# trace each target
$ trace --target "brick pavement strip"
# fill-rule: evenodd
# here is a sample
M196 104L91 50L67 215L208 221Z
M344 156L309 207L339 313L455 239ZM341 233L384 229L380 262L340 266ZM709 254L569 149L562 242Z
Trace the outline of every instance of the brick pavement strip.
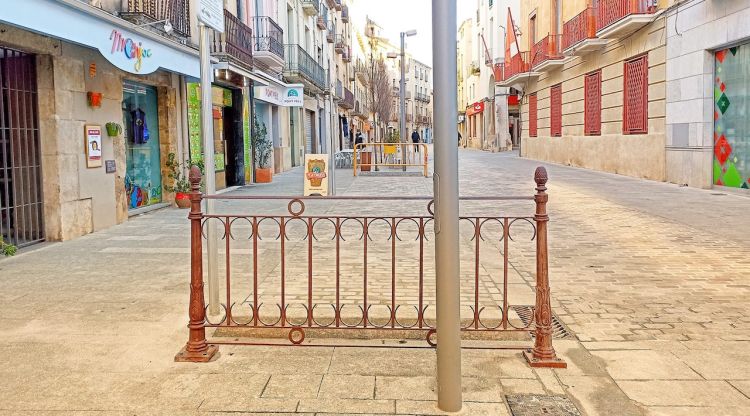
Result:
M119 226L66 243L53 244L0 261L0 317L0 380L0 415L56 414L92 411L115 415L191 415L237 411L250 413L341 414L356 412L413 414L434 414L434 351L428 349L288 348L223 346L218 361L200 365L175 364L171 359L186 339L189 240L185 212L171 209L144 215ZM585 415L744 415L750 413L750 312L748 276L750 272L750 224L736 216L750 209L750 199L729 195L718 198L709 192L559 166L547 166L550 176L550 274L554 310L580 340L557 340L554 345L570 366L565 370L531 371L515 351L464 350L463 362L468 414L509 414L503 394L567 394ZM461 186L465 195L528 194L532 191L531 174L538 163L506 154L461 151ZM421 178L351 177L348 171L340 171L338 185L348 195L409 193L429 195L432 181ZM299 171L276 176L274 184L240 189L237 193L294 195L300 191ZM522 250L512 252L515 285L530 292L534 274L533 256ZM483 280L490 290L496 281L497 265L488 261ZM378 206L337 206L342 211L378 212ZM349 300L359 299L361 289L353 286L344 293ZM271 275L277 262L264 258L263 268ZM356 260L343 266L351 273L359 272ZM398 277L407 289L412 272ZM524 209L514 205L502 213L516 214ZM237 247L241 256L251 255L248 247ZM402 207L409 212L424 208L416 205ZM220 202L219 209L229 210L234 206ZM387 292L388 285L373 286Z

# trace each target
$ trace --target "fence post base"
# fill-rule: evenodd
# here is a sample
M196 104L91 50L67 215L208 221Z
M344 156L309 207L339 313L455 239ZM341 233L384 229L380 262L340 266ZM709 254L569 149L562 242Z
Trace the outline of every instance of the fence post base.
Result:
M554 356L551 358L539 358L534 355L533 349L524 350L523 354L526 360L530 367L537 368L567 368L567 363L563 360Z
M175 356L175 362L190 362L201 363L208 362L215 356L218 351L218 346L214 345L207 345L206 351L200 352L192 352L188 350L188 346L183 347Z

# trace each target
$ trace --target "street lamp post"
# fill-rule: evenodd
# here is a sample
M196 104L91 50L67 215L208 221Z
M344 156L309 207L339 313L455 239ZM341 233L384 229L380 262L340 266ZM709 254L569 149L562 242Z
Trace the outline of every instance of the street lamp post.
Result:
M412 30L400 33L400 124L400 140L402 144L401 146L403 169L406 172L406 146L402 143L406 143L406 100L405 96L406 90L405 61L405 38L407 37L416 36L417 32L416 30Z
M435 162L434 185L434 227L436 236L435 251L436 269L437 329L437 367L438 407L445 412L458 412L462 409L461 348L460 319L459 204L458 151L454 139L456 134L457 96L457 0L432 0L432 27L441 30L433 30L434 87L435 129L434 158Z

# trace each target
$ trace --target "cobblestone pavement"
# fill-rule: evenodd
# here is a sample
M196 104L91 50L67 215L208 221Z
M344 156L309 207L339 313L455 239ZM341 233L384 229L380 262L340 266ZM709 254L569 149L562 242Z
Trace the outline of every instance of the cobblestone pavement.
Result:
M220 359L205 365L174 364L171 359L186 339L189 242L184 210L169 209L143 215L117 227L61 244L50 244L0 262L0 316L0 415L36 414L189 415L240 412L256 414L435 414L434 351L427 349L303 348L222 346ZM531 371L516 351L465 350L463 356L466 414L508 415L504 394L568 395L584 415L745 415L750 413L750 287L748 283L750 234L750 198L713 191L698 190L549 164L550 266L554 310L578 339L555 341L555 348L569 362L569 369ZM532 194L534 168L540 164L508 154L462 151L460 157L462 195ZM417 177L351 177L349 170L338 171L338 193L349 195L428 195L432 181ZM528 247L511 248L513 294L519 304L533 300L533 260ZM424 212L424 203L393 205L310 205L308 213L363 214L394 212L413 215ZM233 194L300 194L299 171L276 176L274 184L242 188ZM490 288L502 271L490 260L482 263L482 283ZM504 204L497 209L503 215L528 215L529 206ZM274 202L260 202L252 207L259 213L285 209ZM270 277L277 265L272 248L262 254ZM414 281L406 260L398 285ZM237 210L237 202L219 202L220 213ZM461 207L468 212L496 209L487 204ZM273 278L267 278L266 296L275 297ZM325 260L315 269L327 274ZM461 246L471 245L464 234ZM385 285L373 291L390 292Z

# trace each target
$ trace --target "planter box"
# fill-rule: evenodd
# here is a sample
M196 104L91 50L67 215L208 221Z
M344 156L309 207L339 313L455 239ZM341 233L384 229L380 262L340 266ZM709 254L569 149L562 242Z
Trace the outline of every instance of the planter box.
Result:
M176 193L175 198L175 202L177 206L181 209L185 209L190 208L191 205L190 196L188 193Z
M256 168L255 171L256 183L271 183L273 176L273 168Z

